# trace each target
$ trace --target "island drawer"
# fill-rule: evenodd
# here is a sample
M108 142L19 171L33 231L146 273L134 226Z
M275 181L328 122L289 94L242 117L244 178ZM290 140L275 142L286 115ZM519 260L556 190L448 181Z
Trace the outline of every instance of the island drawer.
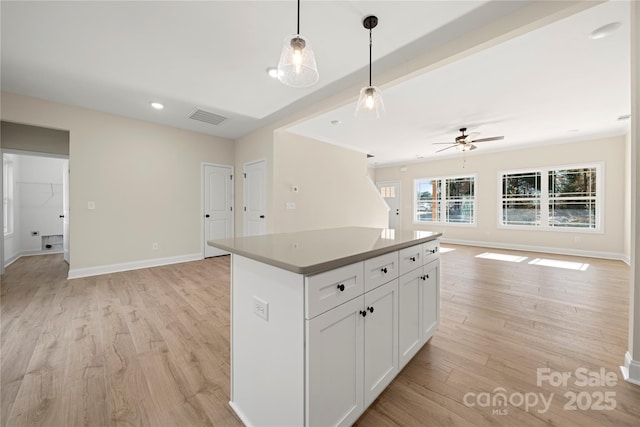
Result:
M399 273L398 256L398 252L394 252L383 255L364 261L365 288L365 292L367 292L398 277Z
M399 251L399 259L400 275L403 275L423 265L423 245L417 245L410 247L406 248Z
M423 259L423 263L426 264L430 262L439 258L439 240L434 240L425 243L422 245L424 254Z
M359 262L312 276L305 277L305 318L310 319L354 298L364 294L364 271L363 262Z

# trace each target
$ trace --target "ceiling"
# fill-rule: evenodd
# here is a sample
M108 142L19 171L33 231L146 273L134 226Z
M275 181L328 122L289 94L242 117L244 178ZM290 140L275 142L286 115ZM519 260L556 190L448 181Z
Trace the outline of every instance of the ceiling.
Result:
M531 3L526 1L301 1L301 33L312 41L320 73L320 83L305 89L288 88L267 75L266 69L277 64L284 37L295 32L296 2L290 1L59 2L1 1L1 90L234 139L354 86L365 85L368 75L368 32L362 28L361 19L371 13L381 19L374 31L374 76L397 66L418 53L450 39L487 24ZM431 142L451 142L462 125L480 133L480 137L505 135L505 141L485 143L480 151L625 133L628 123L615 120L630 111L628 2L609 2L397 85L382 88L387 112L380 121L355 121L353 103L292 126L289 131L375 155L371 162L378 165L406 162L435 155ZM608 38L593 41L586 36L596 28L617 20L624 25ZM218 126L187 117L197 108L226 117ZM162 102L166 107L159 111L149 108L152 101ZM455 155L453 148L436 156Z

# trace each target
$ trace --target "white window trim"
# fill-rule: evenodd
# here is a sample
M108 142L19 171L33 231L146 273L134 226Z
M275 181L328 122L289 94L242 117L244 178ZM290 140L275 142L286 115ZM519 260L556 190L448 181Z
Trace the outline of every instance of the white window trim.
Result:
M604 162L588 162L584 163L570 164L505 170L497 171L497 200L496 204L497 220L497 228L502 229L532 231L543 231L577 233L604 234L604 220L603 220L605 201L604 185L605 173L605 167ZM548 225L549 215L549 208L548 175L550 171L572 169L581 169L584 168L596 168L597 179L596 182L596 228L567 227L553 227ZM540 225L511 225L502 223L502 203L503 199L502 188L503 175L523 173L530 173L532 172L541 172L541 184Z
M12 237L15 233L15 224L14 220L15 212L15 186L14 165L13 161L4 157L3 154L2 177L2 196L3 212L4 210L4 204L7 203L7 213L6 218L3 214L3 220L8 222L9 231L5 233L3 223L3 235L6 239ZM6 195L5 193L5 185L8 190ZM8 202L4 202L6 198ZM5 171L8 174L5 176Z
M423 225L436 224L444 226L463 227L470 228L477 227L478 200L477 196L478 180L477 174L459 174L453 175L416 178L413 183L413 206L412 217L413 225ZM442 188L445 189L444 180L458 179L460 178L473 178L474 191L473 200L474 204L473 221L469 223L447 222L443 220L446 216L442 211L446 201L446 191L441 191L440 202L440 209L439 216L440 220L436 221L416 221L417 204L417 200L416 196L417 192L417 185L418 181L431 180L442 180Z

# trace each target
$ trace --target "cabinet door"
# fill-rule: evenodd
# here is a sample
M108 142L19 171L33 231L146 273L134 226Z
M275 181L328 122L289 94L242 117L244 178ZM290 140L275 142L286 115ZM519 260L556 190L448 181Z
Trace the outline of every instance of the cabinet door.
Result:
M400 369L402 369L406 364L417 352L420 348L422 343L421 322L422 288L421 279L423 268L418 268L400 277L399 282L399 355Z
M365 294L364 299L365 309L367 314L364 320L364 397L365 407L368 407L387 386L397 374L399 370L398 359L398 278Z
M428 264L424 267L423 284L423 290L422 294L423 302L422 330L423 342L429 341L439 323L439 274L440 262L437 260Z
M306 362L307 367L306 378L306 426L351 426L364 411L363 398L363 377L364 319L361 313L364 309L364 296L360 296L307 321Z

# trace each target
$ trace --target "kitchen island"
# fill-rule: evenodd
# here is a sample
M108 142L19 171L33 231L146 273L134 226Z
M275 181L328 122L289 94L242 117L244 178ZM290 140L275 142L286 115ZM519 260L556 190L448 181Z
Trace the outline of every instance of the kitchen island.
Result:
M231 252L231 407L247 426L347 426L353 424L405 365L431 337L439 322L439 285L440 271L438 233L421 231L348 227L342 228L209 241L209 245Z

